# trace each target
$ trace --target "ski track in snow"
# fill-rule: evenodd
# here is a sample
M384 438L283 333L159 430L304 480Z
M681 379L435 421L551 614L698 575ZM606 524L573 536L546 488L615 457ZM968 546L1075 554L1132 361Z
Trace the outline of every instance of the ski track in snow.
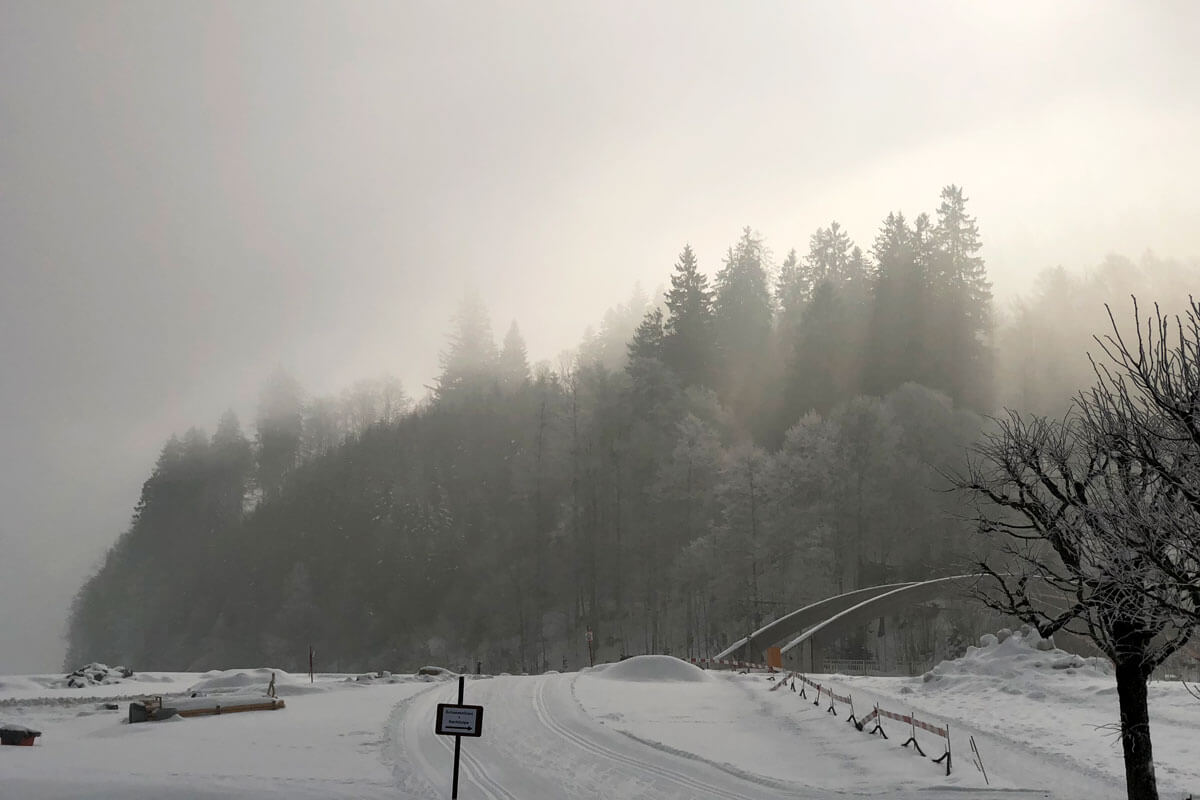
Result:
M898 787L876 784L872 790L842 785L831 788L783 780L760 774L618 728L588 713L574 692L579 675L547 675L530 677L502 677L467 681L464 702L485 706L484 737L462 738L460 796L490 800L599 800L763 800L785 798L816 800L878 795L881 790L897 798L953 798L1050 797L1038 789L938 785L938 767L931 768L926 782ZM457 700L457 685L445 684L409 700L393 717L403 749L396 757L411 766L411 772L400 776L410 792L423 788L436 798L449 791L453 756L453 738L431 736L436 704ZM791 724L798 744L818 744L824 758L840 756L839 771L871 773L871 761L835 750L837 736L828 737L823 728L841 721L818 718L815 725ZM766 698L755 698L749 689L745 694L747 714L762 714Z

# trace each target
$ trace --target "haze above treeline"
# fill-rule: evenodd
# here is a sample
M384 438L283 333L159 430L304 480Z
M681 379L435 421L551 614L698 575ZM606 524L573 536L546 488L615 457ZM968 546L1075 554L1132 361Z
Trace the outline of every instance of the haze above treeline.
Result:
M606 308L628 305L635 284L658 303L674 262L687 242L711 279L748 224L778 270L792 247L804 258L810 234L836 220L867 257L887 213L935 214L943 184L962 184L980 228L1001 331L1015 296L1033 297L1041 269L1098 270L1109 252L1187 258L1200 251L1195 224L1200 204L1187 176L1200 173L1197 53L1189 37L1200 11L1193 3L840 3L513 5L259 3L248 5L18 2L0 7L0 443L0 604L23 611L0 616L0 672L57 666L69 599L127 525L142 484L167 437L196 425L213 433L224 410L234 408L251 439L261 386L278 368L295 376L311 402L390 373L416 403L441 373L437 357L463 291L473 287L491 314L498 346L517 319L533 367L579 345L585 325L601 332ZM1007 403L1013 386L1038 382L997 367L994 398ZM1058 403L1055 382L1024 397L1031 405Z

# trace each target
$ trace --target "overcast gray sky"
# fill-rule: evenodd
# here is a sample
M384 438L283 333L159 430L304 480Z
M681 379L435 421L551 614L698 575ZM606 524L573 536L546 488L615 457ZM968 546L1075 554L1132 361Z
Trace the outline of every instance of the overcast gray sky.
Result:
M193 424L211 428L227 406L247 417L262 379L279 364L315 393L333 392L359 378L393 371L415 395L432 380L448 317L467 285L486 296L499 334L514 317L524 329L532 359L553 358L640 282L649 290L665 282L681 245L691 241L709 274L745 224L759 230L777 255L805 245L812 230L836 218L866 247L888 210L933 211L942 184L965 184L997 289L1010 295L1045 265L1088 266L1110 252L1200 255L1198 4L1193 3L1017 2L542 3L0 2L0 673L58 669L68 600L124 526L164 438Z

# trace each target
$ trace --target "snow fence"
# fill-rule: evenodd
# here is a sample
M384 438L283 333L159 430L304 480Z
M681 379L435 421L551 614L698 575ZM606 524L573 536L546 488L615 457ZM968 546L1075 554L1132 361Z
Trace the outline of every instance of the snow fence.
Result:
M815 682L804 675L789 672L769 691L775 691L787 685L796 693L796 680L800 681L799 696L808 700L808 688L814 690L813 705L821 706L823 696L828 703L827 712L835 716L839 714L836 704L840 703L850 710L846 720L858 730L863 732L872 721L875 725L867 732L871 735L879 734L884 740L889 738L882 725L882 719L890 719L910 726L910 737L900 745L906 748L911 744L916 752L922 756L927 756L917 739L917 728L926 731L944 740L944 753L936 758L930 757L934 763L945 764L946 776L952 772L952 754L949 724L940 726L928 721L918 719L913 713L903 713L882 708L876 704L870 712L860 719L856 715L851 694L840 695L830 686Z

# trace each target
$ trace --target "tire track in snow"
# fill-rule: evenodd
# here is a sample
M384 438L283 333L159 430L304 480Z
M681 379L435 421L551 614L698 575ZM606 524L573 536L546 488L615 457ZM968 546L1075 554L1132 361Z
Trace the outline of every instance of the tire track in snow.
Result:
M546 703L545 694L551 682L551 679L543 679L534 694L534 710L540 722L547 728L559 736L591 754L611 760L623 765L664 779L690 792L698 792L731 800L746 800L746 795L733 792L706 783L676 770L626 755L614 749L576 733L554 719Z

